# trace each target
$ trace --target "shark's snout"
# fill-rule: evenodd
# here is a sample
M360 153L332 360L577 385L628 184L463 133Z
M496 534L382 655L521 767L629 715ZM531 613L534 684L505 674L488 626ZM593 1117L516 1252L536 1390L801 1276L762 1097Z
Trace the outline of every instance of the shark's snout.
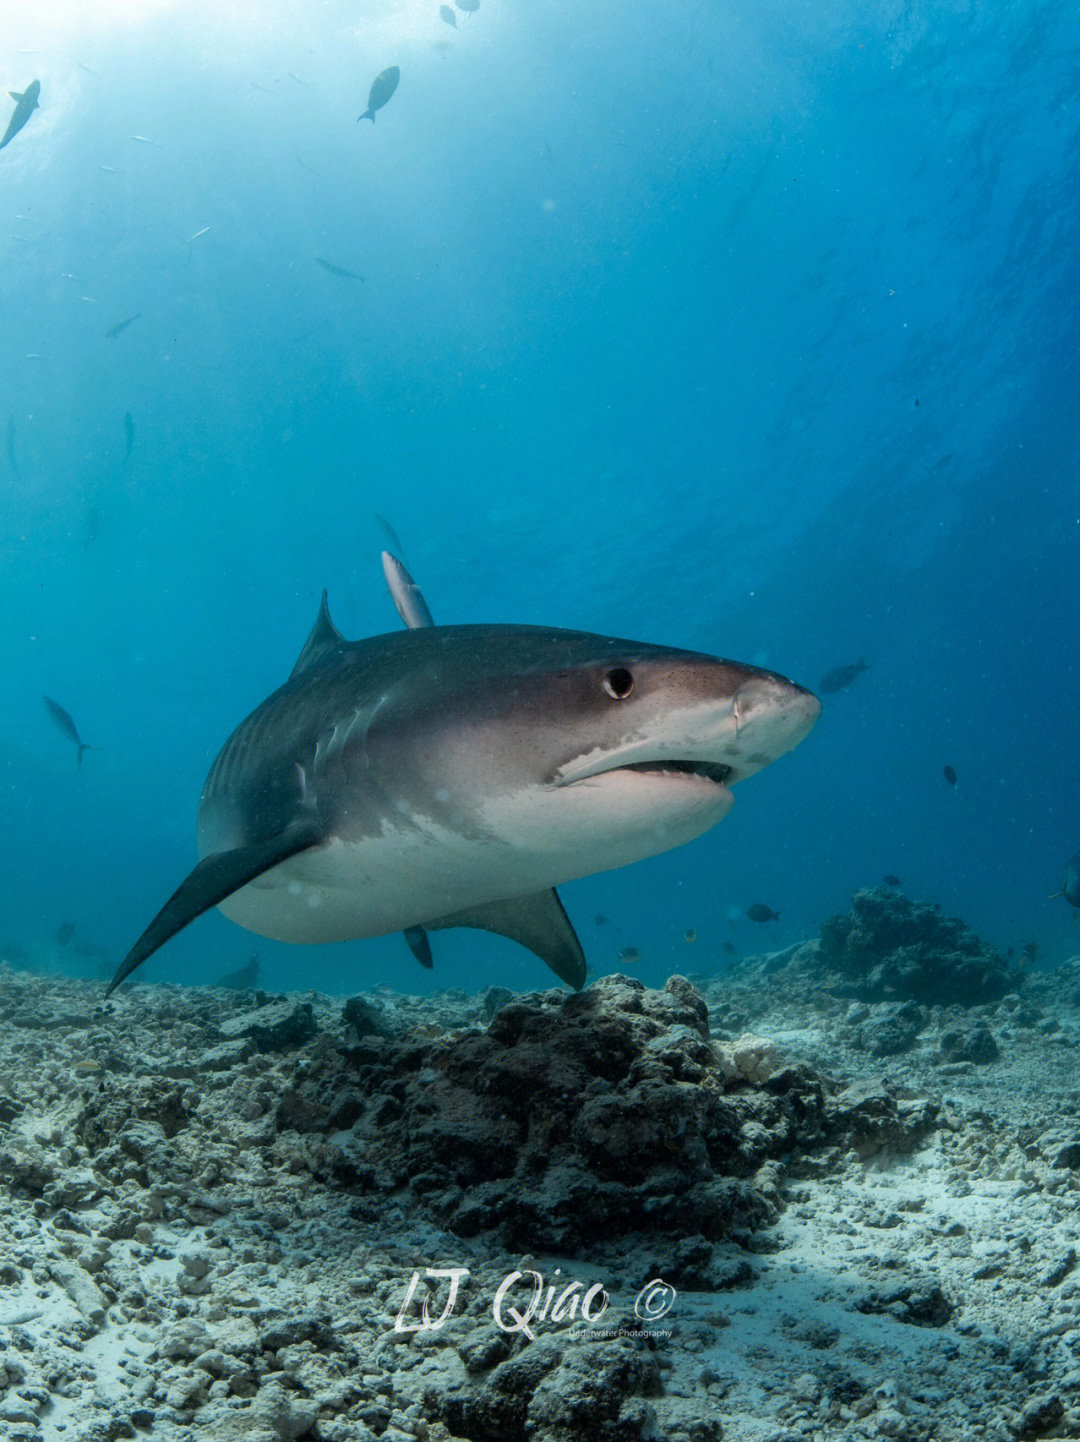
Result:
M732 696L730 712L734 725L730 739L724 748L724 759L732 768L731 781L741 780L761 769L799 744L814 726L821 712L820 702L812 693L785 678L769 673L757 673L747 679Z

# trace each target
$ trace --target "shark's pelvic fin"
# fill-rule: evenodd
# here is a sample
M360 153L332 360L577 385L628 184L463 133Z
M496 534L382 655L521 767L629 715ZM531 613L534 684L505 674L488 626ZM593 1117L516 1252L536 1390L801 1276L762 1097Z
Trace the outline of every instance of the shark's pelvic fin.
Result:
M117 970L105 994L106 998L149 956L186 925L261 874L290 857L319 843L323 834L314 821L301 821L287 827L283 832L257 844L209 855L200 862L166 903L134 945Z
M550 967L561 980L578 990L585 984L586 964L583 948L554 888L541 892L462 911L427 923L427 929L468 927L486 930L514 940L534 953Z
M323 589L318 615L311 632L290 674L290 679L316 666L336 653L345 640L331 619L328 606L328 592Z
M403 934L414 956L427 969L433 969L433 959L429 940L425 930L422 926L415 926L406 929Z

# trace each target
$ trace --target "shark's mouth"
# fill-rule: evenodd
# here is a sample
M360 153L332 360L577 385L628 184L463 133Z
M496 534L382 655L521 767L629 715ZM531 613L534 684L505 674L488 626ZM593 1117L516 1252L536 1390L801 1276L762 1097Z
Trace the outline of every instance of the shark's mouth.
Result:
M605 753L599 751L575 759L557 770L551 779L555 786L565 786L622 773L635 773L656 778L685 778L687 784L705 781L723 789L729 781L739 780L738 768L726 763L697 758L653 756L640 760L629 759L636 753L640 755L646 746L632 743L618 750Z
M675 773L696 776L722 786L733 776L734 768L728 764L689 760L669 759L634 763L630 763L616 769L662 775Z

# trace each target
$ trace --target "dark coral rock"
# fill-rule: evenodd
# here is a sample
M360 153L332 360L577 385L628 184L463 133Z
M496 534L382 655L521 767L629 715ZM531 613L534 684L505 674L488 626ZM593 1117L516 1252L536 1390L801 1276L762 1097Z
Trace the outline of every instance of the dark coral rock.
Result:
M903 1154L912 1150L934 1129L939 1109L936 1103L924 1099L899 1101L879 1082L868 1081L852 1084L830 1099L827 1118L830 1135L851 1149L862 1159L884 1152Z
M53 1154L42 1149L37 1143L22 1137L14 1137L0 1147L0 1174L13 1191L39 1195L47 1186L55 1181L58 1163Z
M316 1034L317 1028L311 1004L283 1000L270 1002L253 1010L240 1013L224 1021L219 1028L222 1039L231 1040L249 1037L258 1051L265 1052L277 1052L302 1046Z
M260 1332L259 1345L262 1350L271 1351L309 1341L322 1352L340 1349L340 1342L335 1332L330 1316L325 1314L307 1313L286 1319L276 1313L267 1319L257 1313L254 1319L257 1323L268 1322L265 1330Z
M190 1125L199 1099L181 1086L157 1077L117 1078L92 1094L74 1120L73 1129L75 1137L93 1157L94 1170L116 1181L130 1176L146 1187L153 1176L175 1178L191 1173L191 1162L178 1156L170 1140Z
M1005 958L984 943L958 919L943 916L936 907L916 903L893 889L880 888L856 892L849 915L829 918L822 927L818 956L821 966L840 975L842 992L867 1000L914 1000L927 1005L975 1005L995 1000L1018 985L1022 974L1011 968Z
M497 1012L514 1000L514 993L505 987L499 986L491 986L486 991L483 998L482 1009L485 1020L490 1022Z
M1065 1405L1058 1393L1050 1392L1034 1398L1026 1404L1013 1424L1013 1435L1019 1439L1030 1439L1042 1437L1056 1429L1065 1415Z
M377 1212L379 1195L407 1190L414 1204L461 1236L497 1231L505 1245L523 1249L587 1247L623 1235L699 1236L709 1242L773 1221L780 1205L774 1161L847 1138L854 1125L844 1109L829 1108L827 1084L807 1066L783 1068L760 1086L729 1085L719 1051L709 1038L707 1010L699 993L681 977L654 991L635 979L614 975L573 996L551 993L517 998L497 1012L486 1031L364 1039L358 1047L325 1052L299 1073L277 1110L277 1124L312 1136L305 1153L314 1172L366 1194L356 1202L357 1216ZM892 1100L881 1094L872 1151L908 1139L909 1131Z
M913 1047L925 1023L925 1017L920 1007L911 1001L901 1004L888 1004L875 1008L873 1013L859 1030L859 1042L872 1056L881 1057L899 1055Z
M994 1037L984 1023L968 1027L952 1028L942 1033L940 1040L940 1058L945 1063L968 1062L979 1064L987 1064L999 1059L1000 1053Z
M165 1138L171 1138L189 1125L194 1110L193 1101L184 1087L152 1076L112 1081L107 1091L103 1089L92 1095L76 1118L74 1128L77 1139L93 1154L103 1147L116 1142L125 1131L136 1132L139 1123L153 1124Z
M342 1012L342 1020L348 1025L353 1026L360 1037L376 1035L388 1037L393 1035L395 1030L382 1007L371 1003L359 996L349 998L345 1003Z
M866 1314L887 1314L906 1324L937 1328L944 1326L951 1320L955 1309L936 1281L931 1278L904 1281L886 1289L873 1291L856 1304L856 1310Z
M565 1353L561 1344L553 1338L538 1337L515 1355L497 1365L480 1389L449 1399L441 1418L454 1433L481 1442L506 1442L506 1438L543 1437L548 1442L626 1442L652 1435L650 1411L639 1399L660 1393L660 1374L654 1357L621 1341L604 1341L588 1349L587 1359L578 1352Z
M514 1356L497 1365L481 1389L449 1400L442 1418L455 1434L498 1442L510 1437L524 1436L526 1412L537 1388L546 1376L561 1365L563 1349L555 1340L545 1338L537 1341Z

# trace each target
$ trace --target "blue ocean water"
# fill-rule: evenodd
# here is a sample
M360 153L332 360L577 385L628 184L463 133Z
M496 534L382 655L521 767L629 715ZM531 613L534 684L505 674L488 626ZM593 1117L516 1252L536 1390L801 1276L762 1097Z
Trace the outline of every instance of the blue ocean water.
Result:
M1078 368L1080 24L1073 4L711 2L639 7L488 0L449 27L433 3L97 4L8 0L0 17L0 81L16 93L41 80L40 108L0 154L0 653L3 659L0 939L41 963L110 970L195 860L194 815L204 774L231 728L289 674L327 586L334 618L349 637L397 628L377 562L387 516L439 621L515 621L620 634L768 665L811 687L839 664L868 662L797 751L740 786L729 818L689 848L562 888L594 969L615 970L620 948L637 947L645 981L800 939L887 872L1005 948L1034 940L1051 963L1080 949L1069 906L1051 895L1080 839L1076 770L1080 522ZM511 943L469 932L439 933L433 976L418 969L399 936L311 950L262 941L211 914L146 964L146 978L208 982L257 953L273 987L548 986L547 969ZM92 745L79 771L41 696L60 700ZM396 64L402 82L375 122L357 123L375 74ZM105 956L78 960L54 942L63 921ZM760 900L781 914L764 928L744 916Z

